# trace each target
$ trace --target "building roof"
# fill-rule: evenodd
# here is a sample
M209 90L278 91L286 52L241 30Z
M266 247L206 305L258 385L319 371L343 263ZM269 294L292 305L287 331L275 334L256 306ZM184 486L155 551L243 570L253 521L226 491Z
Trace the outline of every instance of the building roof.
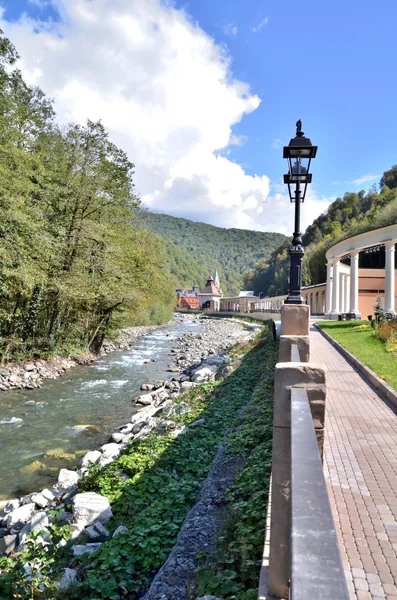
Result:
M175 290L180 294L181 297L197 297L198 294L197 293L193 288L193 290L190 288L186 288L184 289L179 289Z
M223 297L222 300L227 301L236 301L236 302L242 299L242 298L246 298L252 300L259 300L259 297L255 296L234 296L232 297Z
M221 293L219 289L216 285L214 279L210 276L207 281L205 288L201 289L199 293L201 295L211 295L221 297Z
M239 293L239 297L254 297L254 291L240 291Z

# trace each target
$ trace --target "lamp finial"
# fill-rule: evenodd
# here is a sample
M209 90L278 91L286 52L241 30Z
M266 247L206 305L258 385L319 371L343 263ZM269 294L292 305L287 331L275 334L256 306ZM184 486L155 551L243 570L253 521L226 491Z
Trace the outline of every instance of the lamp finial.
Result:
M302 131L302 121L300 118L296 123L296 135L297 137L301 137L305 135L304 134Z

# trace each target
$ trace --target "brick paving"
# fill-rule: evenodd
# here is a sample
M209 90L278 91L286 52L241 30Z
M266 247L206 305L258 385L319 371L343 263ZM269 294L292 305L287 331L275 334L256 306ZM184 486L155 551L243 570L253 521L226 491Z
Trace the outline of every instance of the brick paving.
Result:
M397 600L397 410L383 398L325 339L318 331L311 329L311 361L319 363L326 363L328 370L328 382L324 468L351 600Z

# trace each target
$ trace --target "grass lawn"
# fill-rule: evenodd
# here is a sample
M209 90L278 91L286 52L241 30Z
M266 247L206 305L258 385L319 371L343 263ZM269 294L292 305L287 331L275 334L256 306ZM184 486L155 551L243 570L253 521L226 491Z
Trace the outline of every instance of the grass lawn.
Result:
M384 343L375 337L374 330L368 321L325 321L317 324L344 347L359 359L363 363L367 366L392 387L397 391L397 354L388 352Z

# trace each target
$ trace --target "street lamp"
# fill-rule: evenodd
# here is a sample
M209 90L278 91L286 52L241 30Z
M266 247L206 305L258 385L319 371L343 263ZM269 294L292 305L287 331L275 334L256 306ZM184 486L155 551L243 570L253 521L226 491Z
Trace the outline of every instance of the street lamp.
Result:
M304 137L302 130L302 121L298 120L296 124L296 137L290 140L289 145L284 147L283 152L283 157L287 159L289 172L284 175L284 183L288 185L288 189L291 202L295 202L295 224L292 245L289 250L290 258L290 277L289 294L285 301L286 304L304 304L305 302L301 294L302 280L302 262L304 254L300 229L300 203L303 202L306 194L307 184L312 182L312 174L309 173L311 159L316 157L317 146L313 146L309 138ZM301 184L304 184L303 194L301 190ZM295 184L295 192L290 186Z

